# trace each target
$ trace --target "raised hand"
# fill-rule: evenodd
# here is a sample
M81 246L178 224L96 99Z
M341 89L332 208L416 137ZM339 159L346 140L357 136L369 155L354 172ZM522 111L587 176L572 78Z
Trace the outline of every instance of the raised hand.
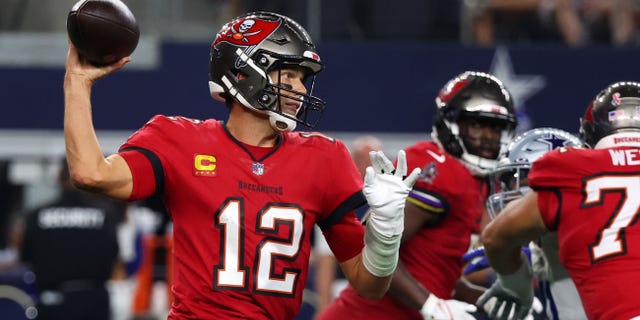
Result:
M406 198L419 175L421 170L420 168L415 168L408 177L407 174L407 168L406 155L404 150L400 150L398 154L397 168L394 168L393 163L386 157L382 151L371 151L370 155L372 166L367 168L364 180L364 187L363 191L369 205L371 211L369 215L367 223L369 223L381 234L388 237L401 234L403 230L404 208Z
M381 151L370 151L372 166L368 167L365 174L363 191L368 202L370 209L365 218L366 227L365 232L365 247L362 254L363 258L363 264L370 273L378 277L386 277L393 273L397 265L401 237L404 227L404 209L406 198L420 173L420 168L415 168L408 177L405 151L401 150L398 154L397 169L392 163Z
M66 74L65 79L72 77L87 82L88 84L92 84L97 80L107 75L124 67L127 63L131 61L131 57L125 57L114 63L113 64L101 67L96 67L84 59L78 52L74 45L68 40L69 46L66 61Z

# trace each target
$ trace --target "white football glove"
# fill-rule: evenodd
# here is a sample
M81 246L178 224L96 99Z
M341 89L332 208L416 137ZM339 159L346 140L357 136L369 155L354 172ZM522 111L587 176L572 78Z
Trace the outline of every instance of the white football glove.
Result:
M397 265L398 253L402 232L404 228L404 209L406 198L420 173L420 168L415 168L408 177L407 175L406 153L402 149L398 154L397 169L393 164L381 151L370 151L372 166L368 167L364 179L363 193L367 199L370 209L366 218L365 237L365 246L362 254L364 267L372 274L379 277L386 277L393 273Z
M439 298L432 294L430 294L428 298L421 308L420 312L424 320L475 320L476 318L471 314L477 310L477 307L468 303L456 300L444 300Z
M407 168L406 155L404 150L400 150L397 159L397 168L394 168L393 163L386 157L382 151L371 151L370 154L372 165L366 169L366 174L364 178L364 186L363 191L371 211L367 221L367 225L371 225L380 234L386 237L389 237L402 234L404 226L404 212L405 200L417 179L422 169L416 168L407 177Z
M497 278L493 285L483 294L479 298L476 305L484 309L489 314L491 319L498 319L502 320L513 319L526 319L533 302L533 290L532 275L530 267L526 260L526 256L522 253L522 265L515 273L507 275L497 274ZM487 304L491 298L495 298L495 303L491 303Z

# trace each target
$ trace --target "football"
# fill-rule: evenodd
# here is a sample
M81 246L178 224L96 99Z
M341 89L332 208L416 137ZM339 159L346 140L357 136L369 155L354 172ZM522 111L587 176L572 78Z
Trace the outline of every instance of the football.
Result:
M111 64L126 56L130 55L135 49L139 40L139 28L135 17L128 7L121 0L81 0L76 3L69 12L67 19L67 32L71 41L78 51L80 55L94 65L101 66Z

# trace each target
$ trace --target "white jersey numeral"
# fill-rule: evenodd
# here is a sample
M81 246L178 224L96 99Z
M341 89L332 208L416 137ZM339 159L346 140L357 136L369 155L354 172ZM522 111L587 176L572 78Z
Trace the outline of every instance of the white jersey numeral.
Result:
M602 176L588 180L585 184L584 189L586 196L584 204L588 206L595 205L601 205L603 201L603 197L609 192L616 192L621 193L621 197L620 202L612 213L605 226L598 234L595 242L590 245L592 259L594 263L603 259L627 253L626 252L626 241L624 235L625 229L634 223L640 210L640 177L636 176L610 176Z
M276 277L272 276L271 264L274 257L278 257L282 259L292 259L298 254L302 237L303 223L302 215L298 208L276 207L271 207L264 211L260 219L259 229L263 231L272 232L277 232L276 228L278 224L288 224L290 232L288 239L274 239L268 238L262 241L259 247L258 264L256 284L256 289L264 291L277 292L293 295L296 281L300 272L297 270L284 270L284 276Z
M241 240L243 235L243 231L241 223L242 219L240 210L241 206L241 201L234 200L227 203L218 215L218 225L223 227L222 234L223 241L222 244L223 250L221 260L222 264L222 268L216 267L217 274L216 281L216 287L231 287L244 288L247 282L248 268L241 265L243 254L241 246Z
M271 204L260 210L255 232L266 236L259 242L256 249L254 291L272 294L277 294L290 296L294 295L297 282L300 273L298 269L284 269L282 274L276 274L273 265L277 260L294 260L299 253L304 231L302 210L298 207ZM230 199L217 214L216 228L221 229L221 248L222 246L220 265L214 267L214 289L225 290L247 290L250 271L250 267L244 263L244 229L251 227L244 224L243 199ZM288 228L289 232L287 238L277 237L278 231L281 226Z

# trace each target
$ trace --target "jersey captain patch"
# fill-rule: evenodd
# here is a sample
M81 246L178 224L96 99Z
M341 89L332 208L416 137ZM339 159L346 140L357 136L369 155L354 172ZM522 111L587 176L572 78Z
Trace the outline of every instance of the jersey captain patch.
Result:
M194 174L196 176L207 176L211 177L216 175L217 163L217 159L214 155L200 154L195 154L194 157L194 164L193 162Z

